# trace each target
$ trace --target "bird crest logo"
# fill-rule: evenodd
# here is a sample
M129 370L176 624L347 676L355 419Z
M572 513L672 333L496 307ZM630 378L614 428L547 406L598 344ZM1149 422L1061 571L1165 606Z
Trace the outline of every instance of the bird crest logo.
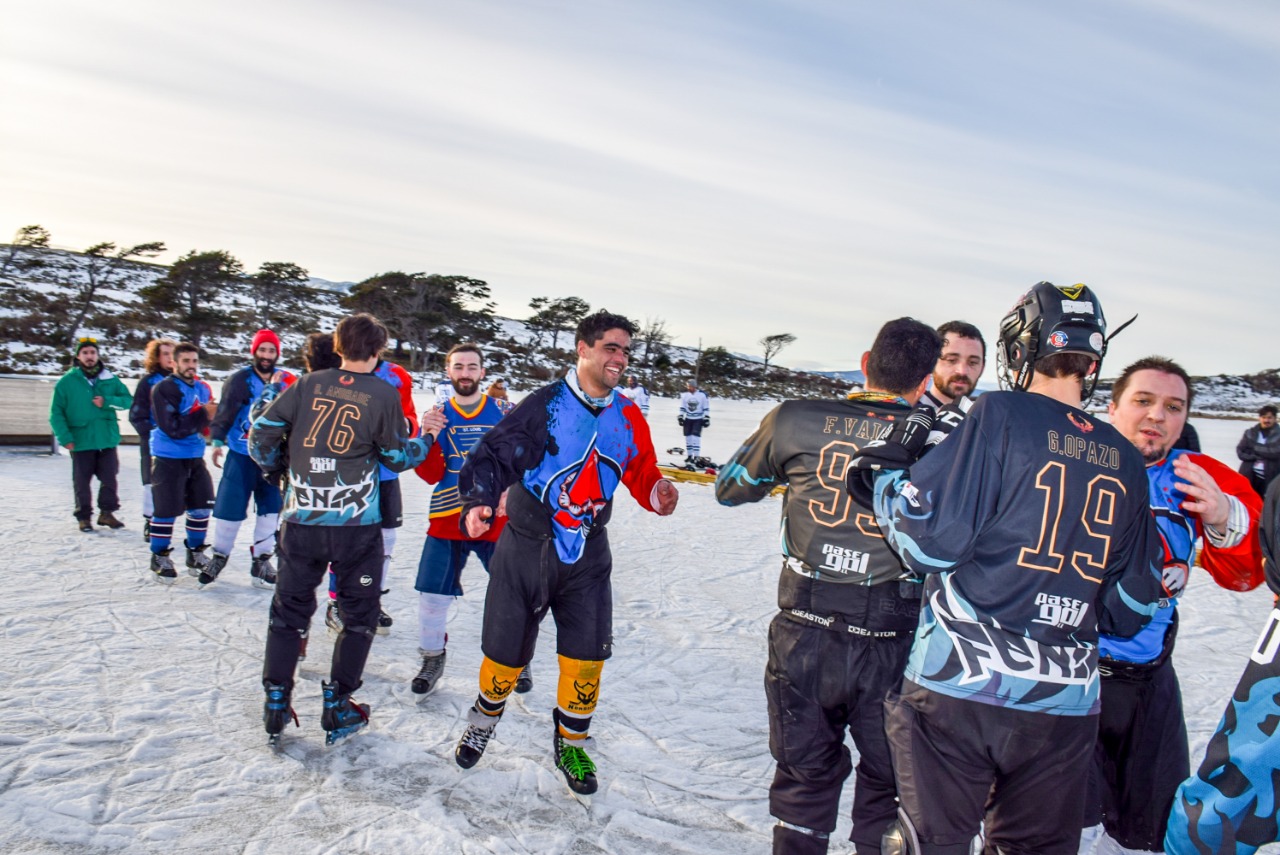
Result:
M354 378L350 375L344 374L339 379L339 384L346 386L351 386L354 382Z
M1094 425L1086 419L1079 417L1072 413L1068 413L1067 418L1074 426L1084 433L1088 433L1093 431Z
M554 495L553 512L555 522L564 529L589 531L598 513L607 506L612 489L606 490L604 486L615 487L621 479L621 467L607 456L600 453L593 438L589 448L581 459L560 472L551 480L547 494L548 500Z

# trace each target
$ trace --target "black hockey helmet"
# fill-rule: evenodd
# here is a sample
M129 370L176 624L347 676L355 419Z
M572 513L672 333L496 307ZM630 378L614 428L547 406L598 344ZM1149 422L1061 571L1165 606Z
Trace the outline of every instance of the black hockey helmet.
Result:
M1081 353L1094 357L1095 369L1082 383L1082 403L1092 396L1107 347L1106 320L1096 295L1085 285L1057 286L1043 280L1023 295L1001 321L999 346L997 350L998 375L1002 388L1025 390L1029 387L1036 362L1055 353Z

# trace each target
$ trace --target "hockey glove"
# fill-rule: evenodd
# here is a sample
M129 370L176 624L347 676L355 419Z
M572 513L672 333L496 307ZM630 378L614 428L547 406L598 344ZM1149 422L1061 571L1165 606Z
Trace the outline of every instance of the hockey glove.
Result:
M875 473L881 470L907 470L923 453L930 432L933 427L934 411L926 405L919 405L904 419L898 422L886 439L872 441L857 452L852 459L846 478L847 489L857 502L868 509L872 507L872 489Z
M710 423L709 420L709 416L704 416L702 425L704 429L708 427Z
M1165 594L1171 598L1180 596L1185 589L1189 574L1189 569L1186 563L1178 561L1170 561L1165 564L1162 570L1162 584Z
M679 414L677 417L678 425L684 426L685 418L683 414Z
M943 441L967 416L973 404L970 398L964 396L937 410L934 417L934 422L927 438L924 452L928 451Z

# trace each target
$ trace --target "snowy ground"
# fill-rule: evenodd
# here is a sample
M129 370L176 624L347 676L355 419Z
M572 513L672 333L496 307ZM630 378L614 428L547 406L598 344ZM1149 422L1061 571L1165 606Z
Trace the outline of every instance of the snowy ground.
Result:
M554 703L554 636L549 621L538 644L535 690L512 703L484 760L470 772L459 771L451 756L476 688L485 575L473 562L450 626L450 663L442 688L419 707L407 687L417 667L413 574L423 541L428 487L411 474L404 480L406 511L387 608L397 620L391 635L376 640L359 697L373 706L373 723L366 732L326 750L319 725L320 691L332 643L319 619L294 697L303 728L291 731L282 757L263 746L260 675L269 594L250 587L245 554L239 554L218 582L202 592L185 574L170 588L151 581L140 526L136 447L122 448L123 531L80 534L70 515L70 460L24 451L0 451L0 493L8 497L0 533L0 574L6 581L0 673L0 851L30 853L164 852L169 853L734 853L769 851L767 792L771 771L762 683L766 627L775 610L777 498L736 510L716 506L709 487L684 484L676 516L661 520L620 497L610 530L615 556L615 655L606 667L594 728L602 788L588 810L570 798L552 765L550 710ZM1198 572L1183 607L1177 658L1195 758L1211 734L1271 602L1265 590L1237 596L1218 589ZM704 449L721 461L748 435L769 405L716 400ZM1246 421L1197 421L1206 449L1228 463ZM655 399L651 414L659 450L680 443L673 401ZM832 840L848 838L847 817Z

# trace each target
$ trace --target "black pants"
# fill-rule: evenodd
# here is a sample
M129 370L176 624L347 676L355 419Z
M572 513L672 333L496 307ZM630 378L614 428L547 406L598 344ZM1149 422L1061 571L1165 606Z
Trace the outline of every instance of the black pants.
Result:
M1166 827L1177 787L1190 776L1188 744L1179 684L1171 660L1152 666L1129 666L1104 660L1112 675L1101 677L1101 711L1089 805L1084 822L1086 828L1102 822L1108 835L1127 848L1162 852Z
M345 625L334 646L330 679L337 682L340 695L358 690L377 624L380 605L380 579L383 560L381 527L377 525L345 526L304 525L286 522L281 526L278 541L279 571L270 613L263 674L264 682L280 684L292 688L302 637L307 631L316 608L316 590L331 564L334 571L339 608Z
M119 465L117 451L115 447L98 450L72 451L72 471L75 501L74 517L82 521L91 520L93 508L91 482L95 477L99 480L98 501L99 512L114 512L120 508L117 489L117 478Z
M150 485L152 480L152 459L150 451L150 430L139 433L139 453L141 482L143 486Z
M850 753L843 740L848 729L859 752L852 811L853 825L850 837L860 851L877 851L883 834L897 814L897 800L889 744L885 735L884 702L887 693L900 685L913 635L904 631L900 637L874 639L798 623L781 614L775 617L769 629L769 655L765 678L770 730L770 750L777 764L770 792L770 814L796 826L829 833L836 827L842 785L852 769Z
M1098 716L1067 716L1010 709L947 696L905 680L901 694L891 694L886 701L886 723L902 807L919 835L922 855L967 855L986 810L986 852L1008 855L1077 855L1092 753L1097 738Z

